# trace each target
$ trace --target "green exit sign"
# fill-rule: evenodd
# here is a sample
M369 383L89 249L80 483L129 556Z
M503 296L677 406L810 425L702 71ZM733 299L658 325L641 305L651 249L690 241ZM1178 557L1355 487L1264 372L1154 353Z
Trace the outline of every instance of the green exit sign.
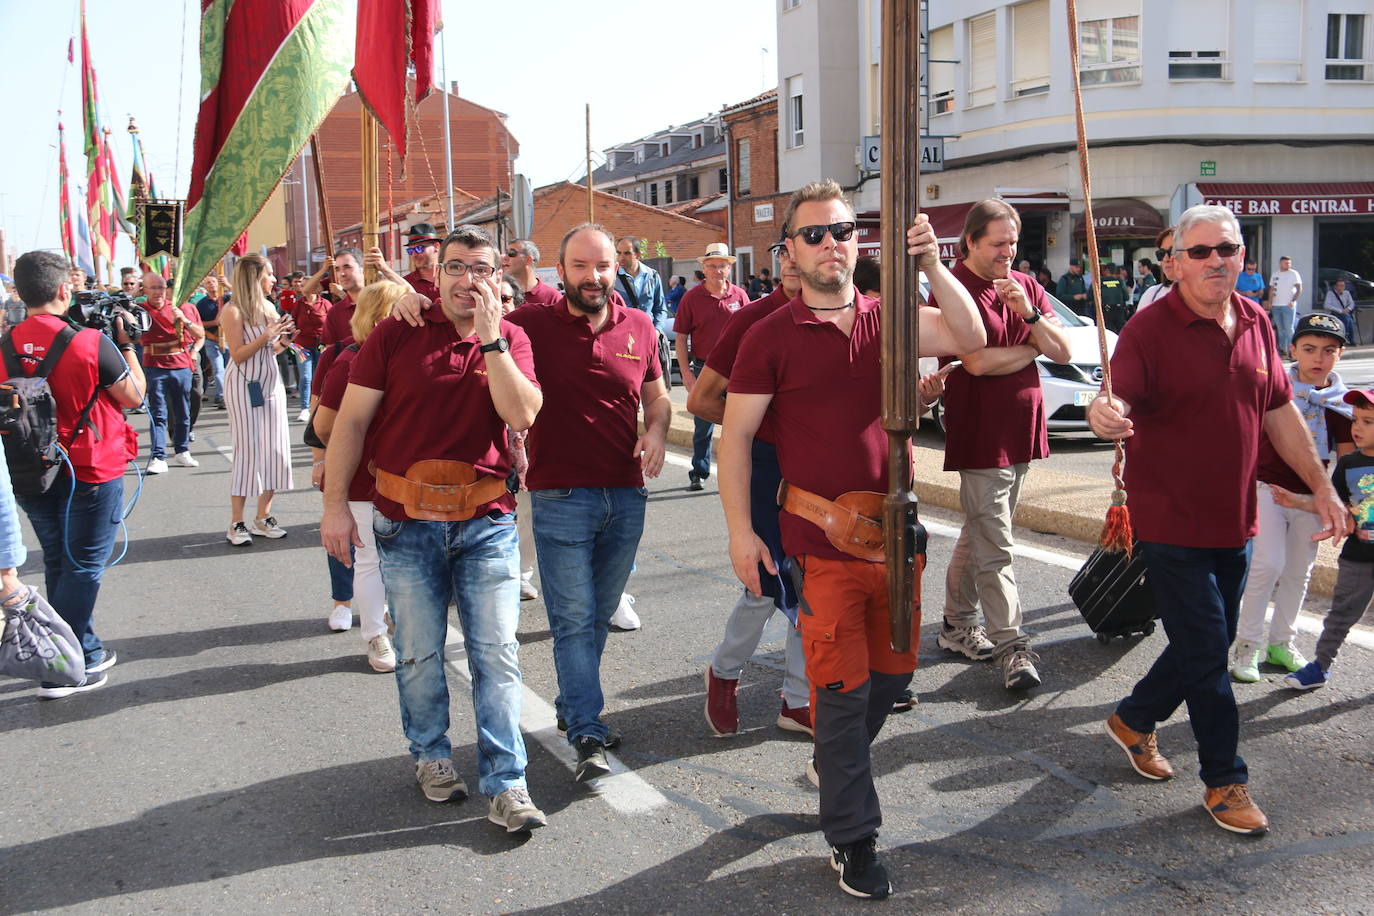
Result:
M1216 176L1216 161L1200 161L1200 176Z

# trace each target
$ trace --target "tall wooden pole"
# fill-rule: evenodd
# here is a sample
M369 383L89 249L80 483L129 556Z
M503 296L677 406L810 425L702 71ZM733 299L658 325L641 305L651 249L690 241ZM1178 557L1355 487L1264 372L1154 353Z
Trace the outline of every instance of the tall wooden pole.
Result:
M590 104L586 103L586 177L587 199L588 222L594 222L594 207L590 126Z
M882 382L882 427L887 434L889 490L883 506L883 525L887 564L891 646L900 653L910 650L914 615L919 607L920 575L924 560L923 530L918 521L911 448L918 422L920 406L917 385L919 270L916 259L906 253L905 233L919 211L919 52L920 36L916 2L909 0L883 0L881 58L881 171L881 287L884 304L881 326Z
M320 219L320 226L326 254L331 260L334 255L334 245L325 187L322 162L320 155L317 135L312 135L310 140L311 156L314 167L314 174L317 202ZM307 252L307 263L310 264L309 257L310 252ZM308 212L306 218L307 222L309 218Z
M362 229L362 239L364 254L378 245L378 196L377 149L377 124L370 112L363 108L362 115L361 137L363 210ZM377 280L377 269L366 266L364 273L364 282L369 285Z

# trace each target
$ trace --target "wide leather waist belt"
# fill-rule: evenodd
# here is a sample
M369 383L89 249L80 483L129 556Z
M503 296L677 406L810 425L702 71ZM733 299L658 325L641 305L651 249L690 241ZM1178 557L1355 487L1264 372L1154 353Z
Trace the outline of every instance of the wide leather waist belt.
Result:
M838 549L857 558L872 562L885 562L885 550L881 516L885 494L867 491L850 491L830 500L783 481L778 490L778 502L783 510L813 523L822 529L830 543Z
M371 466L377 491L383 496L401 504L409 517L421 520L444 521L462 521L472 518L479 508L499 498L508 491L505 479L480 473L470 464L453 460L431 459L413 463L402 476Z
M183 353L187 350L181 343L173 342L157 342L153 343L147 343L142 346L145 354L156 356L175 355Z

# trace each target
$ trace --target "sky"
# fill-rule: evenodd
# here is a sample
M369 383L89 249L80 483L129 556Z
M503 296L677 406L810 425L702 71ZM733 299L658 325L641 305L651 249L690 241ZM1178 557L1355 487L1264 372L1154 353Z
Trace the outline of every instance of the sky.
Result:
M508 125L522 148L515 167L537 186L582 175L584 170L584 104L591 103L593 151L706 115L776 85L776 0L614 0L521 0L517 3L444 1L447 76L464 98L510 115ZM13 251L59 247L57 113L62 111L69 173L84 182L85 162L82 149L79 0L0 0L0 216ZM136 117L146 160L163 196L184 197L189 184L199 83L199 1L190 0L87 0L88 26L104 126L110 129L121 183L127 193L131 155L128 116ZM115 260L132 264L132 246L121 237ZM75 37L75 64L67 63L68 40Z

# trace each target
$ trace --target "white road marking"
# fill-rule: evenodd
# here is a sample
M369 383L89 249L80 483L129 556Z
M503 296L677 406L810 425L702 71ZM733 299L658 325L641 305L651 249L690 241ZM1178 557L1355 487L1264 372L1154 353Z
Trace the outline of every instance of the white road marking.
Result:
M234 453L231 447L227 447L216 444L214 438L210 436L205 436L205 443L209 446L229 463L232 465Z
M613 753L607 752L606 757L612 771L610 775L587 784L589 788L622 814L639 814L667 804L667 798L636 773L626 768ZM575 770L576 754L571 745L557 733L555 708L524 684L521 725L523 731L566 765L570 774ZM445 658L450 671L470 681L462 633L450 624L447 628Z

